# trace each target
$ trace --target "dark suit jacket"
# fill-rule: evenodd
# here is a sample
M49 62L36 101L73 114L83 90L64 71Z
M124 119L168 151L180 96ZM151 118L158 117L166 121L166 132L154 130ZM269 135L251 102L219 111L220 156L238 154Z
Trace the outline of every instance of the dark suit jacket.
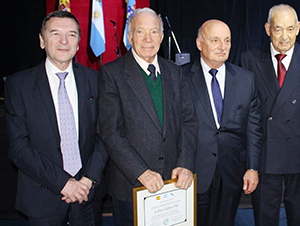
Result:
M241 61L241 65L245 68L254 72L259 96L261 103L260 109L262 114L264 138L261 166L261 171L270 174L289 174L300 173L300 65L300 45L296 43L291 61L283 86L279 89L277 79L271 58L270 43L259 49L251 50L242 54Z
M60 138L54 105L48 80L45 69L44 63L34 68L13 75L7 78L5 89L5 97L7 129L9 140L9 155L12 161L19 169L16 208L31 217L46 217L54 214L62 197L60 192L70 177L70 175L63 170L63 165L62 156L60 148ZM100 182L101 173L105 163L106 154L98 132L96 133L98 82L97 72L74 63L73 68L78 92L79 126L79 142L83 168L80 172L80 176L86 174Z
M159 57L158 61L161 71L163 90L163 129L161 126L149 91L141 70L130 51L126 55L111 63L105 65L101 68L100 77L99 99L100 113L101 117L100 122L101 134L111 161L109 162L107 178L108 178L108 190L113 197L120 200L132 200L132 188L135 186L141 186L137 179L145 170L150 169L161 174L164 180L170 179L172 169L176 167L183 167L193 171L194 169L194 156L196 143L197 123L193 106L186 82L182 82L182 76L180 68L170 62Z
M207 191L212 181L217 163L218 163L225 188L229 195L242 191L243 177L246 168L258 169L261 149L261 140L260 115L258 110L259 102L254 83L254 77L252 73L234 65L226 63L226 74L223 110L220 128L217 129L214 119L207 88L201 65L199 59L194 62L183 66L183 72L189 85L194 103L199 123L197 148L195 168L198 178L197 192L201 194Z

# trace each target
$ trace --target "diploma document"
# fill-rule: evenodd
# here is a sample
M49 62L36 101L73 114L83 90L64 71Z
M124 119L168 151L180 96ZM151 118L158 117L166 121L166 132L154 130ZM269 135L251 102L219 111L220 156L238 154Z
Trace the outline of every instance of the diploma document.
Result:
M192 226L196 225L196 218L195 220L196 212L196 175L194 175L194 179L191 186L186 190L181 189L174 187L177 179L165 181L164 184L165 184L163 188L155 193L151 193L144 187L138 187L133 189L133 202L134 226L164 226L169 225L188 226Z

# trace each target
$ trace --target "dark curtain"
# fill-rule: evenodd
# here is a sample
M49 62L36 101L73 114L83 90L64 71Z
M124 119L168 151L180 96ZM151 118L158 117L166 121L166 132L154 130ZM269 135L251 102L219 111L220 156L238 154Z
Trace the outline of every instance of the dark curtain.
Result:
M164 21L165 36L160 53L164 57L168 58L168 37L169 35L168 28L165 17L167 16L171 24L172 29L175 35L182 52L187 52L191 54L191 61L197 58L199 54L195 44L195 40L197 36L197 31L202 23L209 19L220 19L229 25L232 35L232 45L229 60L231 62L237 64L239 63L240 54L247 49L258 47L268 42L269 42L269 37L265 34L264 25L267 20L269 9L274 5L282 3L281 1L273 0L189 0L150 0L151 9L152 8L161 15ZM300 1L286 0L284 3L292 6L299 14L300 10ZM174 60L174 55L178 52L172 39L171 49L172 53L172 60Z
M39 46L39 36L38 38L41 22L45 15L45 1L23 1L17 0L15 1L2 1L0 9L0 23L2 34L1 32L0 43L1 55L2 55L0 71L0 77L9 75L15 72L29 68L34 66L41 62L44 57L44 51L41 50Z

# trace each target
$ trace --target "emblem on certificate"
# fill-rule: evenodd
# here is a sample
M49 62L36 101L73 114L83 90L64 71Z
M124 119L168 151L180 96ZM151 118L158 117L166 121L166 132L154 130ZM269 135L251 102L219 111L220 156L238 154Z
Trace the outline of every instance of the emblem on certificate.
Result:
M134 226L165 226L169 225L188 226L195 226L196 224L196 175L194 175L194 179L191 186L186 190L181 189L174 187L177 179L165 181L165 184L163 188L155 193L151 193L144 187L138 187L133 189L133 202Z

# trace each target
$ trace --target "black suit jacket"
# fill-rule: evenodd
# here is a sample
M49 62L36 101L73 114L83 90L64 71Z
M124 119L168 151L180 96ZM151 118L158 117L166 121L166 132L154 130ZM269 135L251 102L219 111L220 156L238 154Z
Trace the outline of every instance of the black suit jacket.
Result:
M217 129L213 115L205 79L199 59L194 62L183 66L183 73L189 85L199 123L195 170L197 174L198 178L197 192L201 194L207 191L212 181L217 163L218 164L225 188L228 194L234 194L242 191L243 177L246 168L258 169L261 149L261 136L259 104L254 82L254 77L252 73L234 65L226 63L226 70L225 89L223 110L220 128Z
M176 167L183 167L193 171L194 169L194 156L196 143L197 129L197 122L193 105L188 89L187 84L182 81L182 76L180 68L173 63L159 57L158 62L160 66L163 90L163 129L161 126L148 88L140 68L134 58L130 50L126 55L111 63L104 65L101 69L100 75L99 102L101 116L100 121L101 135L106 146L107 151L110 158L107 175L109 192L115 199L132 201L132 188L141 185L137 179L145 170L150 169L159 173L166 180L171 178L171 171Z
M9 155L11 160L19 168L18 181L18 187L16 203L16 208L31 217L47 217L54 214L62 197L60 192L70 177L70 175L63 170L63 165L62 156L60 148L60 138L54 104L52 98L51 92L45 69L45 63L29 70L18 73L8 77L5 87L5 100L7 129L9 140ZM83 166L78 176L86 174L100 182L101 173L105 163L106 155L103 144L100 139L99 132L96 128L97 113L98 79L97 72L75 63L73 63L73 67L78 93L79 127L79 140L80 152Z
M260 109L262 114L264 138L261 166L261 171L270 174L289 174L300 173L300 99L300 45L296 43L290 65L288 69L284 83L281 89L279 88L276 75L271 58L270 43L261 48L251 50L242 54L241 61L241 65L245 68L254 72L259 96L261 103Z

